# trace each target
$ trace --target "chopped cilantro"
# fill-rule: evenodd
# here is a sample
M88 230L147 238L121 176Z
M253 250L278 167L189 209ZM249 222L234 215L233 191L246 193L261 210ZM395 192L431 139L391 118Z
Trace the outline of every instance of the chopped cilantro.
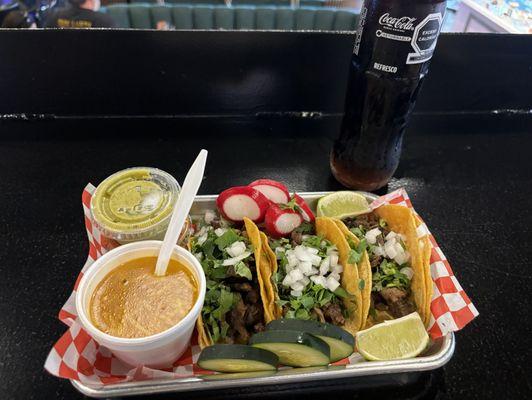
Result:
M306 247L311 247L320 249L322 246L321 247L321 243L323 240L323 236L311 235L303 241L303 245L308 246Z
M233 293L221 283L216 283L212 280L208 280L207 285L207 292L206 292L204 305L202 309L202 317L207 329L207 333L213 342L217 342L226 336L229 326L225 320L225 316L232 308L235 303L240 299L239 295Z
M346 298L350 296L350 294L344 289L343 289L340 285L334 292L335 295L342 298Z
M224 249L240 239L240 236L232 229L228 229L225 233L218 237L218 238L213 242L218 246L219 250L224 250Z
M311 294L306 294L302 296L299 299L300 302L303 307L308 310L313 308L314 304L315 304L315 300Z
M360 242L356 248L352 240L350 240L350 246L352 247L349 253L349 255L348 262L352 264L353 263L359 263L362 258L364 251L366 251L367 247L367 241L364 239L360 241Z
M313 234L315 229L313 224L305 221L299 227L295 229L295 231L304 234Z
M295 318L300 319L306 320L311 318L307 310L303 309L298 309L295 314Z
M361 226L357 227L355 227L350 229L351 232L360 239L364 238L365 234L365 229Z
M248 280L252 280L252 274L250 268L243 262L241 261L235 265L234 268L236 275L247 278Z
M401 267L394 261L384 259L373 274L372 279L372 290L377 292L381 290L386 287L395 287L403 289L408 289L411 283L407 276L399 271Z
M365 287L365 280L363 279L359 279L359 281L358 286L360 290L363 290Z

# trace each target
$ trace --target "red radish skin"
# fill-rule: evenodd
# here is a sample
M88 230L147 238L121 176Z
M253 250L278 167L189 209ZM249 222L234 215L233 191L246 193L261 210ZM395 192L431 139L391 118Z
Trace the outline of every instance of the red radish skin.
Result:
M275 203L288 203L290 199L289 193L286 187L281 183L273 180L267 179L260 179L253 182L248 185L259 191L267 197L271 201Z
M289 235L291 232L302 224L303 220L302 216L297 211L290 209L282 209L276 204L272 203L266 212L265 219L265 228L269 235L277 238Z
M303 218L306 222L311 222L315 221L315 216L308 205L302 197L295 193L294 192L294 197L296 201L296 203L299 207L301 211L300 212Z
M270 202L267 197L257 190L248 186L240 186L227 189L218 195L216 202L218 209L225 219L235 222L242 222L244 217L247 217L253 221L258 223L263 221L266 212L270 204Z

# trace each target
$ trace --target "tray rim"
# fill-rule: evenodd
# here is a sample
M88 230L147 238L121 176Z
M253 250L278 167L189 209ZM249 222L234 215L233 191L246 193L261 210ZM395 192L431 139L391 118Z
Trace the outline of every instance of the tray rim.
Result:
M198 377L153 380L137 382L129 382L98 386L89 385L75 380L70 380L75 389L84 395L95 398L106 398L145 394L190 392L195 391L207 391L219 389L227 389L239 387L254 387L305 382L309 381L341 379L372 375L383 375L397 373L408 373L432 370L442 367L452 358L456 344L455 334L451 332L440 339L442 343L439 350L431 355L412 359L377 362L363 362L344 366L340 369L326 369L306 373L292 374L278 374L257 378L248 378L214 381L204 380ZM332 192L327 191L322 192L297 192L304 198L317 198ZM215 200L218 195L198 195L193 203L203 203ZM380 197L371 193L361 192L369 201Z

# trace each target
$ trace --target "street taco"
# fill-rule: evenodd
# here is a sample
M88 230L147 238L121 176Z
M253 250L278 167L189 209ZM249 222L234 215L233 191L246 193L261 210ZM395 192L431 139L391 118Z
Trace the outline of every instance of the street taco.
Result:
M271 300L267 296L270 292L264 287L262 277L257 268L258 260L264 257L259 231L253 222L246 218L242 230L232 227L215 215L210 215L207 219L208 223L201 221L195 226L195 231L189 242L189 249L201 263L207 279L207 288L204 305L197 323L198 341L201 348L217 343L236 344L247 344L251 335L264 330L265 324L273 319L270 306Z
M345 237L331 218L317 218L315 223L305 223L291 233L290 239L286 238L275 239L262 234L264 253L269 261L259 264L264 281L270 285L272 314L277 318L293 318L306 320L311 319L334 324L354 334L361 328L362 316L362 299L357 266L348 262L349 254L349 246Z
M429 266L430 244L427 237L418 238L416 230L418 224L411 210L406 207L395 205L383 205L370 213L342 220L335 220L351 247L352 261L358 260L357 267L361 276L371 276L363 290L363 306L366 317L365 328L385 320L398 318L417 311L425 325L428 325L430 317L430 301L432 294L432 285L426 286L431 282Z

